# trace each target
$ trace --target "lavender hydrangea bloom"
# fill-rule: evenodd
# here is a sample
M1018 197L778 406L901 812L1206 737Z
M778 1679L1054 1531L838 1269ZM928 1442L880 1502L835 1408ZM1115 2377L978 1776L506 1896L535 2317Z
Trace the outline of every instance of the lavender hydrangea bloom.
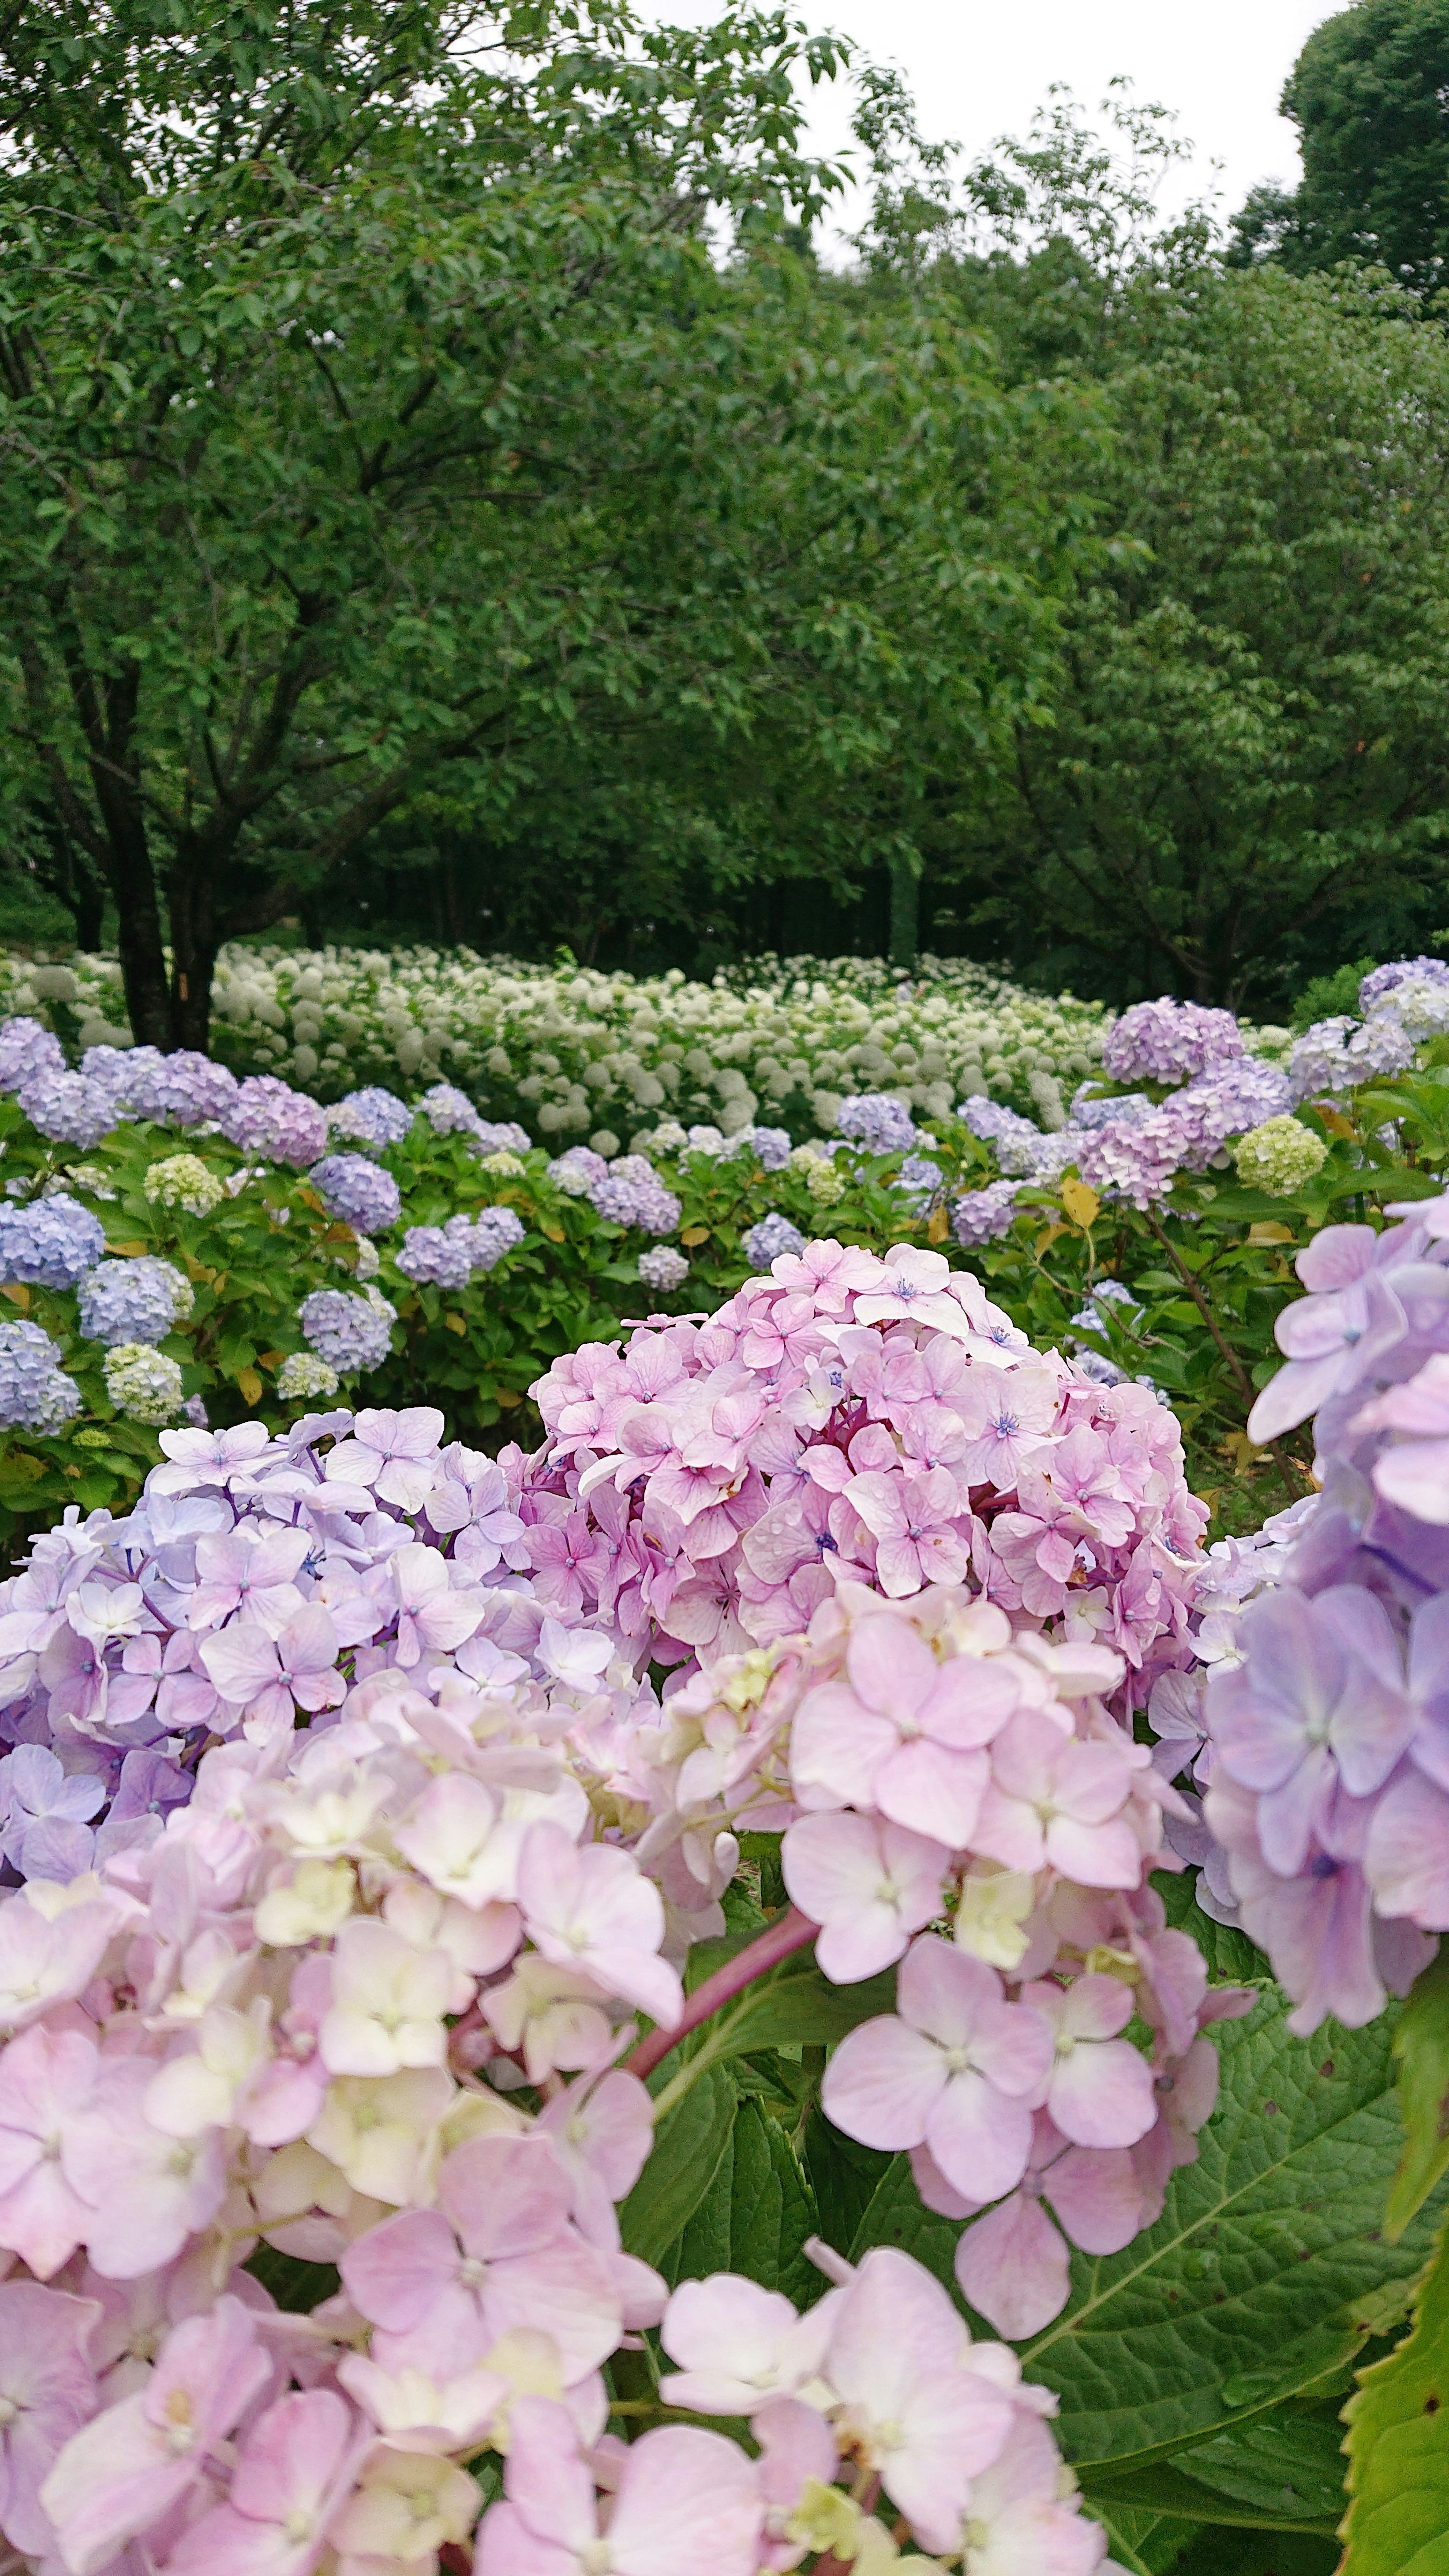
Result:
M172 1328L178 1316L171 1266L147 1257L100 1262L81 1283L78 1300L80 1329L85 1338L111 1346L127 1343L159 1343Z
M784 1254L799 1255L804 1251L804 1237L791 1221L778 1211L771 1211L747 1232L743 1240L743 1249L753 1272L767 1272L774 1260Z
M221 1120L240 1085L229 1068L194 1050L181 1049L164 1056L162 1073L155 1087L156 1109L150 1114L163 1115L184 1129Z
M998 1159L1006 1166L1008 1155L1016 1154L1020 1160L1020 1168L1025 1169L1042 1142L1044 1130L1005 1104L998 1103L985 1094L971 1094L958 1105L957 1114L973 1135L998 1147Z
M340 1290L326 1289L313 1292L303 1301L298 1313L303 1333L310 1347L341 1376L359 1374L379 1366L389 1351L391 1327L396 1312L379 1295L376 1300Z
M383 1086L373 1085L349 1093L327 1110L328 1124L335 1134L381 1150L408 1137L415 1113L410 1106ZM450 1132L431 1118L436 1132ZM472 1109L461 1094L452 1094L455 1099L464 1100L464 1107ZM479 1123L474 1110L471 1121L475 1131ZM438 1091L447 1091L448 1087L439 1085Z
M97 1143L116 1125L116 1116L109 1099L84 1074L66 1071L55 1073L48 1070L25 1081L19 1094L20 1104L33 1126L50 1139L88 1149Z
M1378 1005L1400 985L1409 980L1449 987L1449 962L1421 955L1412 959L1403 959L1375 968L1361 980L1358 997L1360 1014L1367 1019Z
M720 1159L733 1159L746 1154L752 1155L764 1171L771 1172L787 1167L793 1147L789 1133L786 1129L752 1125L741 1130L728 1139L721 1152ZM656 1136L656 1150L661 1142Z
M45 1432L57 1430L80 1409L80 1389L60 1367L58 1348L39 1325L19 1319L0 1323L0 1423Z
M444 1135L461 1131L478 1137L483 1131L484 1124L473 1102L457 1087L439 1082L424 1093L419 1106L436 1134Z
M500 1206L480 1211L472 1229L472 1265L475 1271L488 1272L524 1239L526 1230L515 1210Z
M473 1268L469 1226L466 1219L453 1219L444 1227L429 1225L409 1228L395 1257L397 1268L412 1281L457 1289L466 1285Z
M527 1132L517 1121L493 1122L480 1120L476 1133L479 1151L485 1155L498 1152L509 1151L523 1155L532 1150L532 1141Z
M641 1282L660 1294L668 1294L681 1286L689 1274L690 1265L686 1255L671 1246L660 1245L639 1255L638 1274Z
M1343 1015L1314 1024L1294 1046L1289 1061L1290 1105L1328 1093L1355 1088L1377 1077L1399 1073L1413 1062L1417 1042L1397 1020L1383 1012L1360 1024Z
M193 1775L156 1748L130 1750L122 1761L118 1783L105 1818L96 1831L96 1859L103 1862L113 1852L154 1838L172 1809L189 1803L194 1784Z
M252 1076L241 1083L219 1120L222 1131L237 1148L304 1169L324 1156L328 1141L326 1115L317 1103L273 1076Z
M1102 1063L1107 1077L1118 1082L1142 1078L1176 1082L1200 1074L1210 1066L1245 1054L1244 1041L1233 1013L1164 997L1132 1006L1112 1026L1104 1043Z
M1095 1133L1108 1126L1135 1127L1155 1114L1158 1105L1148 1094L1137 1092L1105 1097L1098 1096L1089 1084L1083 1083L1073 1097L1071 1105L1071 1122L1076 1128Z
M103 1229L93 1214L63 1192L22 1203L0 1203L0 1281L19 1281L56 1289L72 1288L103 1256L105 1245Z
M396 1224L401 1214L401 1194L396 1180L365 1154L330 1154L313 1166L308 1179L318 1191L329 1213L365 1235L377 1234Z
M598 1185L607 1179L610 1167L603 1157L584 1146L574 1146L548 1164L548 1177L561 1192L573 1198L589 1196Z
M96 1839L88 1822L107 1801L106 1780L89 1770L67 1775L57 1754L41 1744L24 1743L0 1760L0 1811L5 1817L0 1833L0 1854L25 1878L67 1882L91 1868Z
M962 1195L953 1202L951 1220L953 1235L964 1248L977 1248L1008 1233L1016 1212L1016 1202L1022 1184L1017 1180L1003 1179Z
M1292 1101L1291 1083L1281 1071L1257 1059L1245 1058L1211 1070L1163 1103L1155 1121L1143 1123L1142 1133L1159 1131L1171 1143L1175 1142L1179 1165L1201 1171L1225 1147L1227 1140L1288 1111Z
M904 1194L913 1213L918 1214L929 1206L940 1190L942 1181L941 1166L925 1156L913 1154L904 1160L893 1187Z
M667 1190L647 1158L641 1155L619 1157L587 1191L596 1212L607 1220L624 1227L635 1226L657 1235L671 1233L679 1222L683 1206L675 1194Z
M841 1102L837 1123L843 1135L873 1153L907 1151L915 1144L918 1132L907 1108L891 1094L872 1093L848 1096Z
M0 1024L0 1091L16 1091L27 1081L45 1073L60 1074L67 1071L65 1053L58 1039L38 1021L27 1017L10 1017Z

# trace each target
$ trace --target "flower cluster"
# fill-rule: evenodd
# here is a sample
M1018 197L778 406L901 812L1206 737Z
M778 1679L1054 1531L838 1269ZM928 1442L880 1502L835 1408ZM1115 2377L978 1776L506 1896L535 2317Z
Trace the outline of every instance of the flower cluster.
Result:
M107 1398L117 1411L140 1424L157 1425L173 1421L183 1405L183 1379L179 1362L142 1341L120 1342L107 1350L103 1371Z
M100 1260L105 1248L103 1229L94 1215L65 1193L57 1192L24 1202L0 1201L0 1281L29 1283L55 1289L73 1288Z
M328 1125L333 1134L380 1151L403 1140L410 1133L414 1112L405 1101L386 1088L374 1085L350 1092L327 1110Z
M766 1272L781 1255L798 1256L805 1250L804 1238L793 1222L778 1211L772 1211L745 1233L742 1247L753 1271Z
M226 1137L241 1150L301 1168L311 1167L327 1152L327 1118L316 1102L272 1076L255 1076L241 1082L219 1122Z
M1289 1115L1279 1113L1240 1137L1233 1153L1239 1176L1247 1186L1260 1188L1272 1195L1286 1196L1300 1188L1320 1170L1328 1152L1326 1141Z
M374 1288L362 1293L325 1289L312 1292L302 1303L298 1313L304 1335L312 1351L341 1377L361 1374L379 1366L389 1348L396 1311Z
M1026 2333L1064 2303L1068 2242L1106 2252L1154 2216L1212 2103L1216 2062L1203 2027L1243 1999L1216 1989L1145 1883L1180 1800L1116 1716L1124 1662L1093 1626L996 1599L966 1557L909 1538L805 1590L762 1648L739 1624L662 1703L648 1678L682 1609L659 1541L701 1521L660 1443L744 1437L757 1453L735 1484L782 1529L791 1486L863 1510L893 1423L954 1447L946 1421L1058 1472L1097 1397L1007 1337L973 1284L819 1244L703 1328L675 1323L589 1354L537 1462L443 1447L433 1410L315 1416L290 1433L171 1431L137 1510L53 1530L0 1596L0 1850L24 1884L0 1902L0 2326L7 2338L0 2527L13 2550L69 2576L126 2576L129 2567L420 2576L475 2542L479 2576L677 2566L697 2546L725 2576L764 2576L816 2553L884 2569L905 2542L983 2576L1027 2566L1089 2576L1105 2559L1048 2430L1055 2403L1001 2346L975 2343L942 2285L890 2246L852 2266L813 2246L832 2288L809 2310L732 2273L668 2286L622 2247L617 2205L647 2181L655 2109L641 2077L709 2006L678 1974L691 1939L717 1931L742 1829L778 1833L791 1906L728 1964L734 1993L799 1947L843 1985L900 1962L896 2010L859 2024L826 2069L826 2107L848 2135L908 2150L926 2203L958 2224L961 2287L999 2332ZM669 2365L660 2400L752 2435L668 2423L623 2446L607 2437L612 2356L654 2326ZM1095 1511L1112 1479L1169 1503L1171 1471L1129 1403L1102 1438ZM303 2316L279 2309L246 2263L259 2246L340 2273L341 2290ZM988 1514L990 1477L962 1450L958 1474ZM723 1519L724 1463L700 1462Z
M689 1274L690 1265L686 1256L671 1246L657 1246L639 1255L638 1272L641 1282L660 1294L668 1294L680 1287Z
M0 1423L48 1433L59 1430L80 1408L80 1391L75 1381L60 1367L58 1349L41 1327L23 1319L0 1322Z
M1008 1234L1015 1217L1021 1183L1004 1178L977 1190L961 1193L953 1202L951 1214L952 1233L964 1249L976 1249Z
M1165 998L1131 1006L1113 1025L1103 1046L1103 1071L1117 1082L1145 1079L1171 1083L1189 1079L1244 1052L1244 1039L1233 1013L1175 1001Z
M1449 1924L1449 1785L1438 1680L1449 1558L1449 1199L1409 1208L1381 1234L1365 1224L1325 1226L1296 1260L1307 1296L1281 1314L1276 1333L1287 1362L1256 1401L1248 1434L1266 1442L1315 1414L1320 1491L1260 1535L1260 1545L1220 1551L1220 1579L1200 1604L1199 1677L1163 1685L1152 1706L1162 1764L1205 1790L1201 1820L1181 1846L1205 1865L1204 1904L1245 1926L1298 2006L1291 2027L1309 2031L1329 2012L1352 2026L1375 2017L1389 1992L1404 1992Z
M402 1205L398 1182L364 1153L332 1153L312 1166L308 1183L317 1190L330 1214L352 1226L357 1233L370 1236L388 1230L400 1220Z
M906 1152L916 1142L917 1130L907 1108L890 1094L873 1092L843 1098L834 1122L843 1136L860 1144L871 1153Z
M177 1208L202 1219L223 1202L226 1196L225 1183L196 1155L182 1154L160 1158L148 1167L143 1184L145 1196L153 1203L169 1208Z
M1384 1009L1361 1023L1346 1015L1328 1019L1312 1026L1293 1048L1288 1069L1296 1098L1309 1099L1358 1087L1372 1080L1401 1073L1413 1062L1418 1042L1394 1012Z
M397 1267L409 1279L460 1289L474 1276L488 1272L524 1239L526 1229L515 1210L504 1206L483 1209L474 1220L459 1214L440 1226L410 1227L396 1256Z
M180 1319L191 1313L195 1295L185 1275L170 1261L144 1256L120 1261L102 1261L81 1281L78 1302L80 1328L84 1337L110 1345L159 1343Z

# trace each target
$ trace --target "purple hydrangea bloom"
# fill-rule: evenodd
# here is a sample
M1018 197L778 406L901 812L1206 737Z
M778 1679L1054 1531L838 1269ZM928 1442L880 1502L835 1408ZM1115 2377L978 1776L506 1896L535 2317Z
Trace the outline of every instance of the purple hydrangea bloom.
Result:
M598 1215L623 1227L635 1226L658 1236L672 1232L679 1222L683 1207L677 1196L665 1187L649 1160L641 1155L619 1157L589 1189L588 1195Z
M158 1344L172 1328L176 1319L175 1293L165 1264L142 1257L100 1262L81 1282L78 1300L80 1331L85 1338L113 1347L130 1343Z
M302 1168L310 1167L324 1156L328 1141L326 1115L317 1103L273 1076L252 1076L243 1081L220 1117L221 1130L238 1149Z
M473 1264L467 1219L454 1219L445 1227L430 1225L409 1228L395 1257L397 1268L412 1281L456 1289L465 1286L472 1274Z
M500 1206L481 1210L472 1228L472 1265L475 1271L490 1272L501 1259L524 1239L526 1228L513 1208Z
M480 1137L484 1131L484 1124L474 1104L462 1091L447 1083L437 1083L425 1092L419 1105L436 1134L444 1135L458 1131ZM359 1099L370 1095L360 1094L351 1096Z
M671 1246L660 1245L639 1255L638 1272L641 1282L660 1294L673 1293L689 1275L690 1265L686 1256Z
M1293 1047L1288 1069L1292 1103L1359 1086L1374 1078L1404 1071L1413 1061L1417 1043L1400 1022L1385 1011L1360 1024L1343 1015L1314 1024Z
M793 1144L786 1129L753 1125L739 1131L727 1140L719 1159L731 1159L747 1153L752 1154L763 1170L771 1172L788 1166Z
M48 1070L27 1079L19 1092L20 1106L38 1131L55 1141L88 1148L99 1142L117 1123L116 1113L106 1093L81 1073L63 1071L57 1074Z
M396 1180L364 1154L333 1153L314 1165L308 1177L332 1216L352 1226L357 1233L371 1236L396 1224L401 1214L401 1194Z
M54 1289L72 1288L101 1259L105 1249L104 1232L94 1214L63 1192L28 1201L0 1203L0 1281L21 1281Z
M583 1146L574 1146L548 1164L548 1176L557 1188L570 1197L579 1198L591 1195L596 1186L608 1178L610 1166L602 1156Z
M1288 1111L1292 1105L1292 1087L1286 1074L1258 1059L1247 1058L1214 1068L1163 1103L1150 1127L1154 1131L1160 1122L1164 1137L1176 1143L1179 1166L1202 1171L1229 1139ZM1149 1132L1149 1122L1144 1122L1142 1132Z
M1103 1068L1110 1080L1123 1081L1144 1078L1168 1082L1191 1078L1211 1066L1245 1054L1244 1041L1233 1013L1164 998L1131 1006L1111 1027L1103 1049Z
M1009 1231L1016 1212L1016 1201L1022 1184L1017 1180L1003 1179L962 1195L953 1202L951 1222L955 1239L965 1248L976 1248L1005 1235Z
M1032 1171L1044 1142L1044 1131L1028 1118L983 1094L972 1094L959 1105L957 1113L972 1134L995 1145L1002 1170L1019 1175Z
M941 1167L927 1156L911 1155L904 1160L893 1187L905 1195L914 1213L920 1213L938 1193L942 1179Z
M363 1373L379 1366L389 1351L394 1310L380 1297L375 1300L346 1291L326 1289L313 1292L302 1303L298 1316L308 1345L341 1376Z
M0 1091L16 1091L28 1080L45 1073L60 1074L66 1072L66 1058L59 1040L38 1021L25 1017L10 1017L0 1024Z
M532 1150L532 1141L525 1129L517 1121L501 1122L480 1121L476 1134L480 1153L487 1154L506 1151L522 1155Z
M804 1238L797 1227L781 1212L771 1211L747 1232L743 1240L743 1249L753 1272L767 1272L775 1259L785 1254L798 1255L804 1252Z
M326 1111L329 1125L335 1134L381 1150L408 1137L415 1113L411 1107L384 1086L372 1085L349 1093ZM448 1132L432 1119L437 1132ZM446 1091L448 1087L439 1085L438 1091Z
M112 1852L154 1837L172 1809L190 1803L195 1777L159 1749L147 1748L128 1751L121 1765L119 1779L106 1816L96 1830L96 1859L103 1862Z
M1365 1018L1401 983L1411 980L1449 986L1449 962L1422 955L1412 959L1403 959L1373 969L1360 983L1358 996L1360 1012Z
M4 1815L0 1853L25 1878L67 1882L91 1868L96 1838L89 1822L107 1800L106 1780L91 1770L66 1774L56 1753L37 1743L23 1743L0 1760L0 1810Z
M908 1109L890 1094L872 1093L848 1096L842 1101L837 1122L843 1135L873 1153L907 1151L916 1143L917 1131Z
M1106 1097L1096 1096L1088 1084L1082 1084L1074 1096L1071 1105L1071 1122L1076 1128L1096 1132L1109 1125L1136 1126L1156 1113L1157 1104L1146 1093L1130 1093Z
M103 1045L87 1048L81 1060L81 1071L96 1093L109 1105L112 1126L127 1117L161 1114L152 1109L152 1097L166 1059L152 1046L124 1049Z
M163 1059L163 1072L156 1086L157 1115L163 1115L185 1129L221 1120L239 1088L236 1076L224 1065L194 1050L174 1050Z
M60 1368L58 1348L40 1326L26 1320L0 1322L0 1424L48 1432L57 1430L80 1409L80 1391L75 1381Z

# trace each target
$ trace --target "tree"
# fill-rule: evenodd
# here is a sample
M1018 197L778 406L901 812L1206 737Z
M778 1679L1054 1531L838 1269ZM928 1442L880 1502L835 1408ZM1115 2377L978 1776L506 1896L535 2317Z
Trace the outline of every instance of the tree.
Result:
M1294 192L1271 184L1253 191L1234 223L1234 258L1243 265L1269 257L1300 272L1353 259L1385 265L1401 283L1427 290L1444 282L1449 251L1449 0L1358 0L1313 30L1284 88L1280 109L1299 129L1304 177Z
M1 9L0 578L24 744L55 827L115 898L131 1025L152 1042L205 1044L212 959L222 939L278 918L448 763L468 763L502 812L546 744L582 717L625 728L648 699L726 685L741 639L708 581L659 601L658 550L667 533L633 464L657 405L659 365L712 285L704 218L718 204L744 233L818 206L818 172L795 153L794 66L829 69L830 45L804 46L782 14L738 13L701 32L637 34L609 0L470 6L465 0L69 0L49 10Z

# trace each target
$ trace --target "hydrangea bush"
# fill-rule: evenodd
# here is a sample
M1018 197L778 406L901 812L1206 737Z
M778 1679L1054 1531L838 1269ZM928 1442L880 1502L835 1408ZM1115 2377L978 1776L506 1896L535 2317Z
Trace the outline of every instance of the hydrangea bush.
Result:
M1201 1832L1189 1712L1244 1550L1206 1557L1171 1411L1031 1344L972 1279L929 1249L811 1240L701 1319L660 1318L560 1359L537 1390L544 1445L487 1458L423 1405L169 1430L135 1508L55 1526L0 1595L0 2099L0 2533L33 2576L520 2576L899 2569L901 2576L1105 2576L1167 2563L1160 2530L1230 2542L1271 2480L1278 2531L1331 2531L1336 2413L1368 2338L1402 2319L1432 2242L1432 2199L1388 2239L1377 2221L1397 2150L1383 2024L1307 2043L1262 1975L1225 1974L1216 1945L1248 1942L1195 1905L1181 1847ZM1402 1305L1419 1236L1379 1263ZM1291 2143L1268 2135L1267 2085L1295 2107Z

